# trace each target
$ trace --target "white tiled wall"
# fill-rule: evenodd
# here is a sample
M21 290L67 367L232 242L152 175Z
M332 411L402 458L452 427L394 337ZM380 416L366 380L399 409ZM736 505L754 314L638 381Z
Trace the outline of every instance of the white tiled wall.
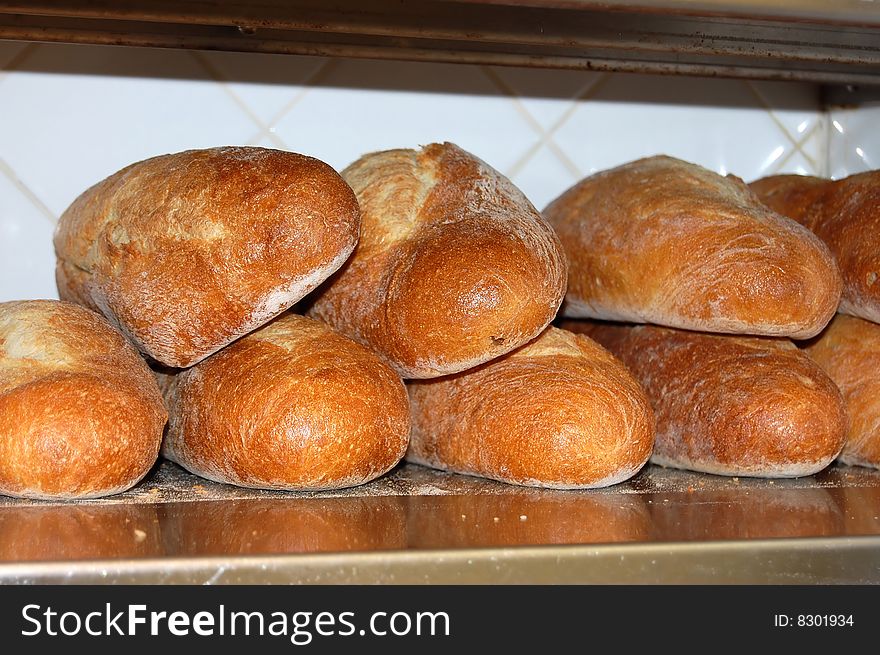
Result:
M55 296L51 235L55 219L82 190L131 162L161 153L226 144L254 144L293 150L320 158L340 169L367 151L449 140L460 144L511 177L539 208L584 175L646 155L664 152L749 179L781 171L827 174L830 130L812 85L566 71L222 53L0 42L0 300ZM875 133L871 153L853 164L851 147L833 161L833 172L839 175L853 165L877 166L878 142ZM853 134L858 133L861 116L835 116Z

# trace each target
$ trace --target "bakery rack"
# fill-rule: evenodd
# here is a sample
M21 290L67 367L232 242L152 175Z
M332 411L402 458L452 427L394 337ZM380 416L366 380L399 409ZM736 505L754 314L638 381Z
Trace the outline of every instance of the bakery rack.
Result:
M202 481L168 462L160 464L135 490L110 498L64 505L0 498L0 582L229 583L507 583L880 583L880 471L836 465L810 478L771 481L707 476L649 466L630 482L608 489L585 492L526 489L404 465L370 485L334 492L296 494L242 489ZM132 0L47 0L0 2L0 39L304 54L812 81L827 85L829 102L848 103L876 95L880 79L880 2L873 0L377 0L373 2L301 0Z

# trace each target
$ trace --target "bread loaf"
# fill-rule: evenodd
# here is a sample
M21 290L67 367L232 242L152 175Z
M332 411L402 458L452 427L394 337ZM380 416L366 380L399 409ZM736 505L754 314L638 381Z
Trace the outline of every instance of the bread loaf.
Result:
M563 313L570 316L656 324L702 331L800 337L809 337L818 333L836 312L842 283L830 253L817 237L793 221L768 210L742 182L669 157L652 157L593 175L570 188L543 211L558 232L569 261L569 286Z
M646 396L624 366L590 339L550 327L529 345L475 369L436 380L412 381L408 386L412 411L413 428L407 460L430 467L489 478L515 484L556 488L587 488L607 486L628 479L642 467L650 455L654 429L653 416Z
M806 352L814 359L839 387L845 400L850 421L846 443L838 459L845 463L880 468L880 325L849 316L838 315L820 337L807 347Z
M554 316L563 297L566 281L565 260L556 235L520 191L488 165L452 144L432 144L419 151L395 150L366 155L343 171L344 178L355 189L363 214L362 238L352 258L318 297L308 312L377 352L405 378L429 378L462 371L508 352L538 335Z
M130 344L98 314L73 304L54 301L0 302L0 494L39 499L65 499L92 498L121 492L133 486L148 472L157 459L166 414L157 385L144 361Z
M811 230L827 244L837 261L843 280L843 290L839 311L875 322L880 324L880 171L870 171L834 181L811 177L793 175L773 176L753 182L751 186L761 200L774 210L799 222Z
M712 335L648 326L626 326L567 321L563 325L595 339L623 361L641 383L651 400L657 420L657 433L651 461L660 465L722 475L766 477L795 477L813 474L830 464L842 449L847 425L844 402L835 384L814 362L786 339L765 339Z
M323 323L292 314L286 314L189 369L172 374L158 373L170 416L162 454L196 474L214 481L248 487L274 489L326 489L354 486L378 477L394 466L406 451L409 429L408 405L405 389L399 377L367 349L339 335Z
M359 231L359 211L355 195L334 170L320 161L297 154L252 147L231 147L190 151L157 157L129 166L87 190L61 215L55 237L59 296L101 311L145 353L166 366L188 367L289 308L342 265L355 246Z

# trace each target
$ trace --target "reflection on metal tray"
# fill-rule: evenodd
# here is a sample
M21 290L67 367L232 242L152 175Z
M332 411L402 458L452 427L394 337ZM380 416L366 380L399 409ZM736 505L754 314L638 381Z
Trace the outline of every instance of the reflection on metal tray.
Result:
M370 485L335 492L292 493L249 490L207 482L165 462L134 490L108 499L59 504L0 498L0 582L649 582L880 582L880 471L838 465L810 478L776 481L708 476L650 466L628 483L599 491L558 491L523 488L406 465Z

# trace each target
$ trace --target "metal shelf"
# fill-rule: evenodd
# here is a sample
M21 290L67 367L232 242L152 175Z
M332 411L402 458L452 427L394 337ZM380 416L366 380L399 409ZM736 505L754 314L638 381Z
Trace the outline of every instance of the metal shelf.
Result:
M107 0L38 0L31 2L0 2L0 39L189 48L514 65L801 80L830 83L880 84L880 4L861 0L647 0L634 1L536 0L453 1L449 0L338 0L332 3L315 0L263 0L251 3L240 0L136 0L122 4Z
M328 583L880 583L880 471L838 465L810 478L773 481L700 475L650 466L626 484L595 491L551 491L513 486L406 465L371 484L338 492L290 493L249 490L207 482L164 462L150 477L128 493L102 500L62 504L0 499L0 583Z

